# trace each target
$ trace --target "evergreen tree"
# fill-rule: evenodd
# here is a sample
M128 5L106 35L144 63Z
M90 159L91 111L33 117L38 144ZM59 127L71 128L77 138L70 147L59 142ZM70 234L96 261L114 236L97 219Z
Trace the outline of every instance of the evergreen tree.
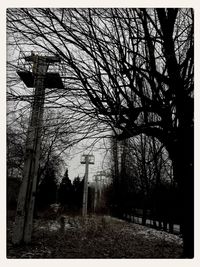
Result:
M44 177L39 186L38 191L38 198L37 203L38 207L42 207L43 208L47 207L51 204L56 202L57 190L57 181L54 168L52 165L48 165L48 166L45 172Z
M81 180L79 176L78 176L74 179L73 184L73 189L74 193L73 198L74 207L79 210L79 208L80 210L82 206L83 194L83 189L84 179Z
M70 207L72 205L73 201L73 189L71 181L69 178L68 173L68 169L67 169L64 175L60 184L58 192L58 196L59 202L63 205Z

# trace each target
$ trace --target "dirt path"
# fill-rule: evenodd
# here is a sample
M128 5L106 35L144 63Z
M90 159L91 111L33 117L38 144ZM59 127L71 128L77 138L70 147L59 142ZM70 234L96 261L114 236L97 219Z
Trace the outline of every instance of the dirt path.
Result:
M34 231L31 245L21 246L14 247L11 243L12 223L9 223L8 228L7 257L10 258L92 258L174 258L180 258L182 253L182 239L177 236L135 224L126 222L107 216L91 216L85 221L80 217L65 217L65 228L61 227L58 221L36 220L34 224Z

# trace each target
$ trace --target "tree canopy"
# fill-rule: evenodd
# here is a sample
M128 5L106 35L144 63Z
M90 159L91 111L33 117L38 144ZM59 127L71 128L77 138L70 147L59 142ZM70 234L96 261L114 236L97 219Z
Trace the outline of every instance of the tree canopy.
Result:
M103 122L115 130L120 128L121 138L129 137L142 132L156 136L160 139L165 139L164 130L173 138L177 133L177 129L182 123L186 124L192 117L192 106L189 114L189 109L185 115L185 106L190 107L193 88L193 11L189 9L8 9L8 31L11 42L21 48L37 49L60 54L63 60L65 90L56 93L48 102L60 107L65 106L82 112L91 118Z

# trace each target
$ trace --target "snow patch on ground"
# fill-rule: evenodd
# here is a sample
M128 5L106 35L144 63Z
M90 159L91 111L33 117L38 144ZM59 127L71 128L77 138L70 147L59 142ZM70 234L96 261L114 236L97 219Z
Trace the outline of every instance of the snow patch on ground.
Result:
M61 229L61 223L58 221L52 220L50 220L46 223L48 224L43 225L39 225L38 228L38 229L43 230L47 230L51 232L57 231ZM64 225L64 230L70 229L71 228L75 228L72 225L67 222L65 222Z
M180 258L182 255L182 239L178 236L154 229L108 216L88 216L84 218L80 216L68 216L61 217L55 220L35 220L32 239L32 244L29 246L13 246L11 239L13 222L10 222L8 234L8 258L96 258Z
M149 240L154 239L158 239L169 242L174 242L179 245L183 245L183 240L179 236L165 232L165 231L158 230L145 226L132 223L128 223L123 220L116 218L108 216L106 217L109 217L110 222L113 221L124 222L125 225L121 231L122 233L127 234L127 233L131 236L136 236L134 235L141 236L141 238L145 238Z

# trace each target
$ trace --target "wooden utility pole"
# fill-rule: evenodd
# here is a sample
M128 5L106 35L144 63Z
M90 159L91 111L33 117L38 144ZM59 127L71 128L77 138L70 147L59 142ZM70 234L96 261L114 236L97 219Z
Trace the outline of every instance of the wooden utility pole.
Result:
M81 164L85 164L85 174L84 181L83 198L82 211L82 215L84 218L87 214L88 195L88 180L89 168L89 164L94 164L94 156L92 155L83 155L81 159Z
M31 115L30 124L28 130L25 153L24 171L23 178L19 193L14 227L13 231L12 242L15 244L20 244L21 242L28 243L31 241L33 219L36 191L39 161L40 154L41 136L43 113L45 95L45 91L46 75L48 68L49 64L56 62L60 62L60 59L57 57L39 56L32 53L31 56L26 57L25 60L33 63L33 72L35 92ZM28 77L23 75L22 71L19 75L25 79ZM25 83L28 82L24 80Z

